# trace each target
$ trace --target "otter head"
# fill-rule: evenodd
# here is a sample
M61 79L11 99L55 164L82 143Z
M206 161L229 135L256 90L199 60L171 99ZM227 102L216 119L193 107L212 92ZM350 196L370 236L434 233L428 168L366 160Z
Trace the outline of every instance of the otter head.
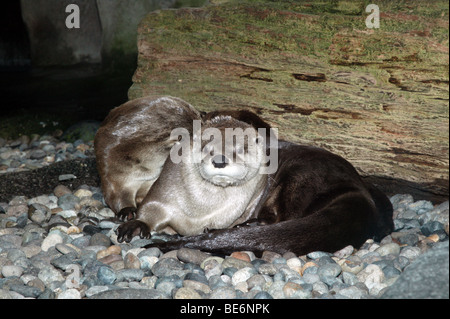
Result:
M196 161L198 170L202 178L218 186L224 187L240 185L251 179L259 172L260 168L263 164L264 144L263 137L259 135L256 129L251 125L228 116L219 115L207 121L202 129L201 144L201 160ZM200 137L194 135L194 138L199 139Z

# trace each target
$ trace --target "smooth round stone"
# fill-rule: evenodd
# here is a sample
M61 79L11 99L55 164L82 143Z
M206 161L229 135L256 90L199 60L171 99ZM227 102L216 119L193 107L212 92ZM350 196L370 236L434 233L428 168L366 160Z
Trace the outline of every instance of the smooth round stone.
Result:
M316 282L320 281L320 276L317 274L310 274L306 273L308 274L304 274L302 278L305 282L305 283L312 284L316 283Z
M353 253L354 249L355 248L351 245L350 245L348 246L347 246L338 251L335 252L334 255L335 256L339 258L345 258L349 256Z
M250 262L251 260L250 256L247 253L243 252L234 252L229 256L231 257L242 260Z
M334 263L329 263L319 267L318 271L318 275L321 277L326 276L336 277L340 274L342 270L340 266L338 264Z
M248 289L251 290L256 287L262 288L266 282L265 276L260 274L255 274L257 275L254 275L247 280Z
M341 263L340 261L340 265L342 270L350 273L355 274L359 273L364 267L364 265L361 261L356 258L348 258Z
M141 256L143 257L139 257L139 258L141 265L141 269L150 269L157 263L159 259L157 257L153 256Z
M407 258L411 261L418 257L419 256L421 252L420 248L416 247L403 247L399 255Z
M254 297L254 299L273 299L272 294L271 296L268 292L262 291L260 292L258 292Z
M202 265L203 266L202 268L204 269L206 278L208 279L213 276L219 276L222 274L223 270L222 264L220 263L215 259L210 259L208 260L203 262Z
M41 245L41 247L42 251L46 252L50 249L49 248L56 246L55 245L64 243L64 239L60 232L58 231L53 231L55 232L51 232L43 241Z
M187 288L190 288L196 291L200 291L206 294L212 293L211 292L211 290L209 286L208 285L198 281L192 280L184 280L183 282L183 286Z
M42 291L39 289L38 288L24 285L10 285L9 288L10 290L18 293L25 297L32 298L36 298L41 295Z
M117 277L117 276L114 270L109 267L103 266L101 266L98 270L97 275L98 279L103 283L106 285L110 285L114 283L116 281Z
M211 292L209 299L232 299L236 298L236 292L234 288L230 287L220 287Z
M331 256L333 255L327 252L320 251L316 251L314 252L308 253L306 256L311 259L315 260L325 256Z
M358 288L354 286L349 287L345 288L339 290L339 294L351 299L361 299L366 297L367 296L367 292Z
M222 264L223 268L230 268L232 267L237 269L241 269L247 267L253 267L253 266L250 262L238 259L231 257L226 257Z
M241 269L240 269L233 274L232 279L232 283L233 285L237 285L238 283L247 281L250 278L257 273L256 269L252 267L246 267Z
M91 197L93 193L89 190L85 189L80 189L76 190L73 194L74 195L77 197L81 199L81 198L86 197Z
M162 254L162 253L160 249L155 247L151 247L151 248L146 249L142 251L137 255L139 258L143 256L153 256L159 258Z
M110 265L116 262L123 262L122 256L120 255L110 254L112 255L108 255L99 259L97 257L97 260L105 264ZM124 262L123 267L125 267L125 263Z
M14 276L19 277L22 275L23 271L22 267L14 265L6 265L2 267L2 271L1 272L3 276L5 278Z
M279 254L271 251L264 251L262 255L261 259L269 263L272 263L274 259L281 258L283 257Z
M111 221L106 220L102 220L97 226L102 229L112 229L116 227L117 225L117 224Z
M45 151L40 149L39 149L32 151L30 154L30 159L33 159L38 160L43 158L47 155Z
M392 255L398 255L400 252L400 247L398 244L394 243L390 243L380 247L375 250L379 255L384 256L391 254Z
M58 197L58 198L64 196L62 195L71 194L72 192L67 186L63 185L59 185L55 187L53 191L54 195Z
M111 241L109 237L102 233L96 233L92 235L89 242L90 246L101 246L108 247L111 245Z
M71 210L75 209L75 207L80 201L80 199L76 196L72 194L65 194L58 198L58 206L62 208L64 210Z
M155 276L160 277L174 275L183 276L187 272L184 268L183 264L177 260L173 258L163 258L165 259L160 259L152 268L152 272Z
M40 270L38 274L38 278L48 287L52 282L57 281L64 281L64 278L60 272L52 266L46 266Z
M85 293L86 297L89 298L99 293L109 290L108 286L93 286L89 288L88 288Z
M20 259L22 258L26 258L26 255L22 250L18 249L10 249L7 254L7 258L13 262L15 262Z
M141 267L141 263L138 257L132 253L130 252L128 252L125 257L124 260L125 268L132 269L140 269Z
M347 272L343 272L342 274L342 278L344 282L345 283L350 285L354 285L359 282L358 279L355 274L354 274Z
M273 276L277 273L277 269L273 264L269 263L267 263L260 265L258 268L258 272L263 275L266 275Z
M202 299L199 293L197 293L194 289L186 287L180 287L176 292L174 296L174 299Z
M75 289L67 289L58 295L57 299L81 299L81 295L79 291Z
M287 284L283 281L274 281L267 291L274 299L281 299L285 298L285 296L283 290L285 284Z
M374 283L380 283L384 281L385 277L383 272L381 268L378 266L374 264L369 264L366 268L361 271L356 275L359 281L364 282L369 289L373 286Z
M51 213L50 209L46 206L42 204L37 203L33 203L35 204L30 205L28 211L28 218L32 221L40 225L51 217Z
M182 261L186 263L193 263L197 265L201 265L202 262L209 257L210 257L210 255L204 252L194 249L182 248L177 251L177 258L181 261Z
M143 270L139 269L122 269L117 272L119 279L119 276L123 276L124 280L129 281L141 281L145 274Z

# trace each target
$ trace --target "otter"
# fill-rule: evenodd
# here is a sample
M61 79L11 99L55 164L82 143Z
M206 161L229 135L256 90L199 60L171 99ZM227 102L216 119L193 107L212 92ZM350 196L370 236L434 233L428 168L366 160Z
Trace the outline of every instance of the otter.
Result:
M182 161L176 164L167 157L160 174L137 209L136 218L120 225L117 230L119 242L131 240L133 236L150 237L152 231L171 230L185 236L176 240L163 243L154 243L145 247L159 247L163 252L186 247L221 254L228 254L234 251L252 251L259 254L267 250L283 253L289 251L299 255L318 250L332 252L349 245L358 247L368 238L380 239L393 231L392 206L388 198L374 186L363 181L353 166L342 157L320 148L300 145L286 141L278 141L277 171L269 174L260 174L268 164L259 156L250 166L245 163L234 163L222 153L207 157L200 163L193 161ZM216 128L222 132L227 128L266 128L271 127L255 114L247 111L226 111L206 114L203 118L206 128ZM267 136L259 135L254 141L246 140L257 144L256 153L260 155L268 148ZM245 149L247 145L233 145L234 157L238 149ZM209 145L202 143L203 148Z
M188 130L192 128L192 121L201 118L201 113L186 102L176 97L164 96L151 96L129 101L113 109L104 120L95 136L94 143L97 166L101 182L102 191L107 205L122 219L133 219L137 208L159 176L171 148L176 141L170 139L171 131L175 128L183 127Z

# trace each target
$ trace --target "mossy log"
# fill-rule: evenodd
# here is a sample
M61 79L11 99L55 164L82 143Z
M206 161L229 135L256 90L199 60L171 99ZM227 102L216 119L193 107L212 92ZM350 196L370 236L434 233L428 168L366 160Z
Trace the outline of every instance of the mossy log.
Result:
M380 12L380 29L370 29L366 27L365 1L271 1L227 2L200 8L188 8L153 12L145 17L138 28L138 64L129 93L129 99L155 94L164 94L181 97L203 111L232 108L253 110L278 129L279 137L295 142L322 147L341 155L351 162L361 174L381 183L396 185L406 185L428 198L448 198L449 162L449 89L448 85L449 57L448 23L449 9L446 1L411 1L399 3L385 0L377 2Z

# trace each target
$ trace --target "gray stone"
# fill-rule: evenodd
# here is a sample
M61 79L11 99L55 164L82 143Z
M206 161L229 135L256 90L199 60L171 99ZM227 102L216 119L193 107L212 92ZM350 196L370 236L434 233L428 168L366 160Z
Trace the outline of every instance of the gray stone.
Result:
M135 289L129 288L131 289L117 289L100 292L96 294L91 297L93 299L167 299L166 295L162 292L155 289Z
M77 204L80 202L80 198L72 194L66 194L58 198L58 206L62 208L64 210L71 210L75 208L76 204Z
M393 285L386 289L381 298L388 299L449 299L449 241L436 245L436 246L417 258L412 264L408 266Z
M42 292L41 290L35 287L28 286L24 285L12 285L9 287L11 291L14 291L24 296L24 297L37 298Z
M252 267L245 267L235 272L232 277L232 283L233 285L237 285L238 283L246 281L250 278L257 273L256 269Z
M236 298L236 292L234 288L230 287L219 287L211 293L209 298L212 299L232 299Z
M117 277L117 276L114 270L109 267L105 266L100 266L102 267L99 267L97 274L98 279L103 283L106 285L110 285L114 283L116 281Z
M188 271L184 270L184 267L182 263L177 260L173 258L165 258L160 260L152 267L152 271L155 276L160 277L174 275L176 275L180 277L186 274Z
M327 263L329 264L322 265L318 270L318 274L321 278L327 276L337 277L341 272L342 270L340 266L338 264L334 263Z
M197 265L200 265L206 258L210 257L210 255L199 250L194 249L182 248L177 251L177 258L181 261L185 262L186 263L193 263Z

